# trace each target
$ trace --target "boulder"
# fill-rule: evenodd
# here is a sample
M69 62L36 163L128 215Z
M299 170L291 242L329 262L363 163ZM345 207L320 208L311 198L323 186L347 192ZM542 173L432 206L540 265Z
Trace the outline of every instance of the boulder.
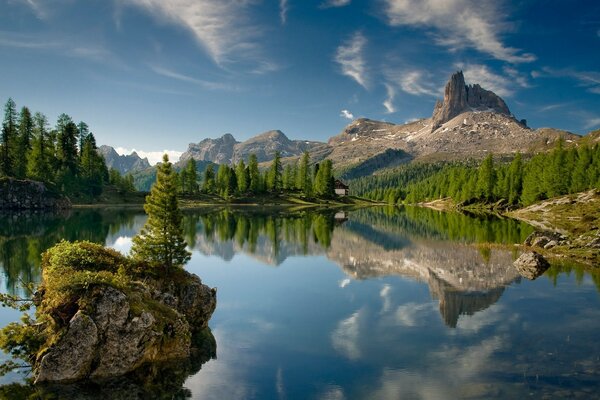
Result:
M535 231L528 236L525 240L524 245L531 247L545 248L546 249L565 244L567 243L567 237L564 235L556 232L548 231Z
M523 253L513 264L520 274L524 277L530 280L533 280L542 275L550 266L548 262L544 257L537 253L532 251L528 251Z

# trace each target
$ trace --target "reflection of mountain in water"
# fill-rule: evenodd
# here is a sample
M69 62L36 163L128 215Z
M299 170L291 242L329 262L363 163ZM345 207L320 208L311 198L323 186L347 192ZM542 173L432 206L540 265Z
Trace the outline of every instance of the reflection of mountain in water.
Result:
M365 279L382 276L397 275L428 283L433 299L440 299L440 311L447 325L455 328L459 315L471 315L488 307L499 299L505 287L519 278L519 274L512 266L512 254L504 251L494 251L484 257L476 247L455 242L424 240L415 240L408 246L403 246L395 250L389 250L353 229L348 229L344 226L335 231L327 256L341 266L346 273L356 279Z

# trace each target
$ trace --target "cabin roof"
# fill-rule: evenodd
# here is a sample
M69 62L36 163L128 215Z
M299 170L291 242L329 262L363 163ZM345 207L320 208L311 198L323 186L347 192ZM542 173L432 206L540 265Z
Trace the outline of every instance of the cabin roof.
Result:
M334 188L337 189L349 189L349 186L348 186L341 181L342 180L336 179L334 184Z

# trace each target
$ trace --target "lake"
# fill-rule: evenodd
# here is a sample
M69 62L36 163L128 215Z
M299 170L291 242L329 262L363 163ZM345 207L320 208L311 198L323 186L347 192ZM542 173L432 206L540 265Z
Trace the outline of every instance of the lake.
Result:
M98 387L48 388L64 398L147 398L152 397L208 399L339 399L572 398L600 398L600 272L589 272L568 263L550 270L534 281L522 277L511 264L519 254L514 245L523 241L533 228L509 219L483 218L416 208L376 208L351 211L259 210L250 207L239 209L213 208L184 213L184 233L193 255L186 269L200 276L205 284L218 288L216 310L209 324L217 344L192 360L145 374L145 382ZM63 215L36 215L0 216L0 265L2 269L2 291L23 294L23 283L40 281L40 253L61 239L101 242L125 253L147 217L138 211L108 210L74 210ZM27 376L13 371L0 378L1 391L10 398L22 389ZM19 312L1 309L0 325L19 319Z

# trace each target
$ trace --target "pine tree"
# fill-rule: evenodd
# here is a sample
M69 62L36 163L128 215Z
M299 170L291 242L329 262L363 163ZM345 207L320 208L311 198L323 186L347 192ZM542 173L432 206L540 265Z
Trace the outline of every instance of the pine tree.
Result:
M237 187L239 192L243 194L247 192L248 190L248 185L245 162L241 159L236 167Z
M33 122L31 114L27 107L22 107L19 117L18 134L15 141L14 153L13 157L14 161L14 175L19 178L23 178L26 176L27 168L27 157L31 149L31 142L33 134Z
M186 187L185 189L187 193L194 194L198 194L198 185L197 180L198 180L196 160L192 158L190 158L187 163L185 168L187 177Z
M163 163L158 166L157 173L157 179L146 199L144 208L148 216L148 220L138 235L133 238L133 245L131 250L132 256L136 259L148 262L153 267L163 267L169 270L174 267L181 267L190 259L191 255L186 249L186 243L183 237L182 216L178 206L176 191L175 173L166 153L163 157Z
M98 196L102 191L102 185L108 174L104 158L98 153L94 134L90 133L85 138L80 158L80 176L88 193L92 196Z
M493 201L494 188L496 181L496 174L494 168L492 155L490 154L485 158L478 171L478 177L476 189L478 197L485 200L489 201Z
M282 188L282 172L280 152L276 152L275 157L268 172L267 179L267 188L270 192L275 193L279 193Z
M50 178L48 158L47 139L47 118L42 114L38 112L33 117L34 124L33 133L32 150L29 154L28 159L27 172L27 176L32 179L47 182Z
M306 197L310 197L312 194L312 182L310 174L310 156L308 152L304 152L302 157L298 174L298 180L296 184L297 188L301 190Z
M79 152L81 156L81 152L82 153L86 138L90 134L88 125L85 122L81 121L77 126L79 138Z
M332 170L332 164L331 160L324 160L318 169L314 184L314 191L316 195L326 198L330 198L334 196L334 188Z
M214 169L212 164L209 164L206 168L204 172L204 177L202 189L203 192L209 194L213 194L215 191L215 176Z
M517 154L511 163L508 171L508 175L507 179L508 183L508 199L509 204L517 204L522 192L523 178L523 168L522 157L520 153Z
M4 120L2 126L2 136L0 142L1 147L0 158L0 174L7 176L14 176L14 150L17 131L16 122L16 105L12 98L9 98L5 106L5 111Z
M249 162L248 166L250 178L250 190L253 194L257 194L261 191L260 172L259 173L257 158L255 154L251 154L249 158Z

